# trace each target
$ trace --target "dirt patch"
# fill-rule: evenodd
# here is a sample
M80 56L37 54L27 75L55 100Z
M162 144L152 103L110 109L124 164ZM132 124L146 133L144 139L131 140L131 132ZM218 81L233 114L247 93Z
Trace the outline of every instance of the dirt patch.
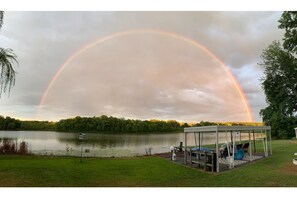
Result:
M292 161L291 163L286 163L286 164L282 169L281 167L280 172L287 174L294 175L296 175L297 177L297 165L294 165Z
M171 154L170 152L165 152L167 153L159 153L153 154L153 156L157 156L166 158L170 158Z
M171 153L169 152L165 152L167 153L160 153L154 154L154 156L158 156L163 158L170 159L171 157ZM177 152L176 154L176 158L181 159L179 158L184 158L184 153L182 152Z

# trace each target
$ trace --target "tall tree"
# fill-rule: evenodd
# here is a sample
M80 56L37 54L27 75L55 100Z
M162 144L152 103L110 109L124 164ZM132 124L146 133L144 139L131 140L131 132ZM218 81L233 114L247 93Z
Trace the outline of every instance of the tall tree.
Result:
M5 49L0 47L0 98L2 94L2 92L6 93L7 92L9 93L13 85L14 86L15 84L15 75L16 73L14 69L13 68L13 63L18 63L16 59L16 56L11 49ZM0 11L0 29L1 29L3 24L3 20L4 12L2 11Z
M264 50L261 56L262 60L260 64L264 70L264 75L261 80L262 82L262 87L265 93L268 106L260 111L260 113L265 123L271 125L272 129L272 135L277 138L290 138L294 136L294 129L297 125L297 61L296 56L297 34L296 29L297 25L297 12L284 12L279 22L280 22L279 28L284 28L286 32L284 36L284 41L282 46L280 42L275 41Z
M297 11L285 11L282 15L281 19L279 20L279 24L280 23L278 27L282 29L285 29L285 33L284 38L283 47L291 52L296 53L297 53Z

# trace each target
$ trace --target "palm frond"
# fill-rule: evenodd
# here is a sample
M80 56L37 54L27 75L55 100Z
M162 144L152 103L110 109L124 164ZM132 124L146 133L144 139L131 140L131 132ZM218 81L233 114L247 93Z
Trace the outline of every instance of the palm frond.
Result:
M4 11L0 11L0 30L2 26L3 25L3 21Z
M15 77L16 73L14 69L13 68L13 62L18 63L18 61L16 59L17 56L15 55L11 49L8 49L0 48L0 98L2 93L6 93L8 90L8 94L9 93L11 89L15 84Z

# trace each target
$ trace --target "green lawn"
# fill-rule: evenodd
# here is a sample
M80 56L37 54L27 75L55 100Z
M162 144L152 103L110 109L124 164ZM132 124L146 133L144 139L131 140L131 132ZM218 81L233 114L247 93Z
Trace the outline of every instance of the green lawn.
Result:
M16 156L0 155L0 186L65 186L81 187L94 186L110 186L114 187L118 186L125 187L129 186L158 187L173 186L171 187L184 186L198 187L203 186L209 187L232 186L249 186L253 187L262 186L278 186L297 187L297 166L293 165L292 160L296 156L292 155L297 151L297 140L278 140L273 142L273 156L265 159L260 160L233 170L220 173L206 173L202 171L175 164L165 159L157 157L116 158L93 159L84 159L82 164L79 158L58 157Z

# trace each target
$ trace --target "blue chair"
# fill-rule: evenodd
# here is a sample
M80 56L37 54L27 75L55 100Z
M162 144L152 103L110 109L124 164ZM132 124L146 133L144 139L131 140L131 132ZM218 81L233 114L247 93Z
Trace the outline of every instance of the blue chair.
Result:
M237 150L234 155L234 160L242 160L244 156L244 151L241 149L237 149Z

